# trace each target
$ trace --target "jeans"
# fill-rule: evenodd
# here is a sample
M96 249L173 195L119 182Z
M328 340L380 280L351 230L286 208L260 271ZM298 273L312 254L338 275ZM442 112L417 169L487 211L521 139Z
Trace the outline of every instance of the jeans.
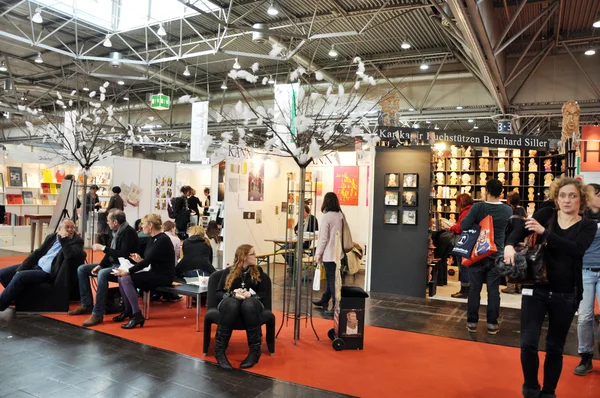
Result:
M0 270L0 283L5 287L4 291L0 294L0 311L2 311L9 307L14 301L16 297L26 289L29 285L38 285L44 282L50 281L50 275L37 266L32 269L16 272L20 264L7 267Z
M105 312L106 298L108 290L108 285L109 281L117 282L117 277L111 274L113 268L118 268L119 264L115 264L112 268L103 268L98 271L97 282L96 301L91 314L98 316L104 316ZM92 295L92 291L90 281L91 271L99 264L82 264L77 270L79 287L81 299L81 305L88 307L94 304Z
M497 325L498 321L500 306L500 295L499 290L500 276L494 266L494 259L487 257L469 267L469 277L470 283L468 295L467 323L477 323L479 319L479 312L481 293L483 282L487 283L488 304L487 307L487 323L493 325Z
M600 272L595 272L584 268L583 273L583 298L579 305L578 316L578 326L577 330L579 343L578 350L579 354L584 353L594 354L594 299L597 299L600 306ZM598 340L600 343L600 329L598 330Z
M541 329L547 312L548 315L548 329L546 341L546 355L544 365L544 376L542 392L549 394L554 394L562 370L564 346L570 326L577 307L577 303L574 294L568 294L554 293L542 287L534 287L532 296L522 295L521 316L521 362L524 378L524 388L534 389L539 388L538 375L539 362L538 351Z
M458 265L459 273L459 281L461 282L461 286L470 286L469 267L462 265L462 257L458 256L454 256L454 261L456 262L454 263Z
M323 297L328 303L330 298L333 298L332 303L333 304L332 308L335 307L335 282L336 274L335 276L336 266L336 262L323 262L324 267L326 276L326 289L323 295Z

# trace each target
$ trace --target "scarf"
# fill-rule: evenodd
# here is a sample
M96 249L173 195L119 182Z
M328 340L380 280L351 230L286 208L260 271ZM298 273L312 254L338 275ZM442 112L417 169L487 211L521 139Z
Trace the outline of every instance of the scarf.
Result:
M125 221L124 223L120 225L117 231L112 231L113 238L110 245L111 249L115 249L116 251L116 243L117 241L123 233L125 229L130 225Z

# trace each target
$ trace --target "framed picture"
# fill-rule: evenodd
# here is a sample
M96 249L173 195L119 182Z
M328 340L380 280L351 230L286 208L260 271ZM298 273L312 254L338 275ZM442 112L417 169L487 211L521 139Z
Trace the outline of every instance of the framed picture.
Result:
M364 309L344 309L340 310L339 321L339 329L342 336L350 338L353 338L362 336L362 331L359 325L364 324Z
M418 174L416 173L404 173L403 176L403 187L406 188L417 188L418 186Z
M387 224L398 224L398 209L386 209L384 213L384 223Z
M8 166L7 169L8 178L9 186L14 187L23 187L22 168L20 167L12 167Z
M384 205L396 206L398 205L399 193L398 191L385 190Z
M417 210L403 210L402 215L402 224L407 225L416 225L417 223Z
M385 186L386 188L390 188L399 187L399 173L389 173L385 175Z
M417 191L408 191L406 190L402 192L402 205L405 206L414 207L412 206L417 206L418 202L418 200Z

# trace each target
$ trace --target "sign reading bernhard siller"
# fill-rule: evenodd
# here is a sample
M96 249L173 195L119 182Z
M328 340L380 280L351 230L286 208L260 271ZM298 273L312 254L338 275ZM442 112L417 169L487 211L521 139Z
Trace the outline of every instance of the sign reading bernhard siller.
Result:
M435 142L444 142L451 145L464 146L484 146L510 148L524 148L549 149L549 139L541 137L525 136L484 132L468 132L468 133L448 131L440 131L424 129L417 129L394 127L379 127L377 132L382 141L387 141L395 139L401 142L408 141L416 145L422 143L427 144L435 136Z

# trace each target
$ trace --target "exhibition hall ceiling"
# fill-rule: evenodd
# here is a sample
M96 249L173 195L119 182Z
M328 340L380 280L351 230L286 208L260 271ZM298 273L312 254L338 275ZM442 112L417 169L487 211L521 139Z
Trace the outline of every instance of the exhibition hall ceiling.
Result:
M594 96L581 102L583 123L593 123L600 107L600 93L597 74L580 63L587 50L600 49L600 37L594 25L600 26L600 0L464 0L171 0L0 0L0 80L4 80L0 98L0 110L6 114L0 125L3 130L22 122L29 116L18 110L18 104L55 112L55 92L69 93L75 89L74 102L87 97L84 88L97 87L107 80L112 83L108 95L124 110L134 111L146 108L148 95L163 92L175 99L188 95L217 104L236 103L241 97L227 75L237 62L243 70L259 62L258 75L280 83L288 82L290 72L300 65L309 70L308 81L316 83L314 72L319 71L325 82L337 85L353 79L352 59L359 57L365 62L366 72L378 79L379 90L396 90L409 96L413 84L424 86L415 110L410 111L406 102L399 105L399 117L404 124L470 131L475 128L495 130L495 121L487 117L496 114L523 115L520 132L527 134L557 134L561 101L519 103L519 92L551 56L573 57L572 68L581 73L583 84ZM479 106L467 106L457 110L461 98L440 100L428 91L443 90L442 82L475 82L488 98ZM178 134L184 142L189 136L189 122L174 122L172 117L165 116L167 124L156 130L165 134ZM265 90L259 83L243 83L245 90ZM11 141L6 135L0 135L0 142Z

